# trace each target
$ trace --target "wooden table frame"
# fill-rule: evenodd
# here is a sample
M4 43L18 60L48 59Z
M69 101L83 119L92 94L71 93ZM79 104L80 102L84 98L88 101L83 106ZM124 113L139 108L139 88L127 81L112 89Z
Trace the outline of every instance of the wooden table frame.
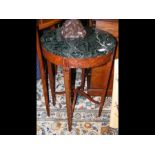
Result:
M88 95L83 93L83 89L84 88L76 89L74 91L75 93L73 103L72 105L71 100L71 68L82 68L84 72L85 67L86 68L91 68L103 65L108 64L110 69L108 71L106 76L107 82L105 83L105 87L107 88L109 80L112 67L114 58L114 53L116 52L109 52L107 55L94 57L92 58L68 58L56 55L51 52L46 51L46 49L42 48L43 55L47 61L51 84L53 89L54 85L52 81L53 81L53 77L51 64L60 65L62 66L63 70L64 78L64 82L66 98L67 115L68 121L68 130L71 131L72 127L72 121L73 113L75 105L77 93L75 92L81 92L86 97L90 99ZM99 111L98 116L102 115L101 114L105 99L106 93L106 91L104 91L101 96L101 101L99 104ZM84 77L83 76L82 81L84 81ZM95 104L95 101L94 100L90 100L93 101ZM53 90L52 90L53 92L55 91ZM84 75L83 73L82 75ZM55 97L54 98L55 100Z
M48 83L47 79L48 79L47 71L45 69L43 57L42 51L40 43L39 31L43 30L50 27L55 26L57 24L62 22L64 20L60 19L39 19L41 20L37 20L36 27L36 50L38 58L40 70L41 79L42 79L43 92L45 100L45 103L47 114L49 117L50 115L49 99L48 92ZM63 94L66 92L55 92L55 81L54 76L50 76L53 74L54 74L51 66L50 63L47 62L47 65L49 76L51 90L53 102L53 105L55 105L56 99L55 94ZM92 27L94 25L91 19L89 21L89 26ZM84 79L82 85L84 86ZM57 67L56 65L55 68ZM84 73L83 71L82 73ZM83 75L84 77L84 74Z

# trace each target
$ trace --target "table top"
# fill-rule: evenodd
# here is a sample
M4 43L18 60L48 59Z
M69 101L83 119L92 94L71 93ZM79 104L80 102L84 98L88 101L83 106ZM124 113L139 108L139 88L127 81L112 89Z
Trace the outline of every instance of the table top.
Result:
M46 51L59 56L70 58L90 58L108 54L109 52L113 52L115 49L116 41L114 37L110 34L104 31L91 28L85 28L87 33L88 34L84 37L86 38L74 39L64 39L61 35L61 29L59 28L55 30L50 30L50 29L43 31L43 33L41 37L41 42L42 46Z

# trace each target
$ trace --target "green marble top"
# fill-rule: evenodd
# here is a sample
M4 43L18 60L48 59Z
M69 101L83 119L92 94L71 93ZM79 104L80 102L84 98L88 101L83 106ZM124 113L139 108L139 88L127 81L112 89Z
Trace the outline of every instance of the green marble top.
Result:
M90 28L86 28L86 30L87 34L85 38L75 39L74 40L68 39L64 39L61 35L60 31L61 29L59 28L55 30L45 30L42 35L41 38L41 43L42 45L47 51L60 56L74 58L86 58L95 57L100 55L104 55L111 51L113 52L115 48L116 41L113 36L108 33L104 31L99 30Z

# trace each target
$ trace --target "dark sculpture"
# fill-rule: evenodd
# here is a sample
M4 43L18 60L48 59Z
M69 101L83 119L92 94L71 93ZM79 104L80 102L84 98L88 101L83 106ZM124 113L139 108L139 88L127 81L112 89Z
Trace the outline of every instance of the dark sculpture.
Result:
M80 21L75 19L70 19L72 20L66 20L63 25L61 29L61 34L63 37L64 38L68 39L67 38L71 39L84 38L86 34L86 31Z

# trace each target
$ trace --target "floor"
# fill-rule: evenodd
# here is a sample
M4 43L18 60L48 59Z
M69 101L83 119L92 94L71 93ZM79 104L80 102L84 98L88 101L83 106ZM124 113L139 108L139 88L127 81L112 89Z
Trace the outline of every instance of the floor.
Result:
M101 117L97 117L98 111L98 105L94 104L84 97L80 96L78 97L77 102L74 113L73 120L72 131L70 132L68 131L67 126L67 120L66 109L65 96L63 95L57 95L56 104L56 106L53 106L51 102L50 102L51 116L47 117L46 113L45 104L44 98L42 90L42 85L41 80L37 80L37 130L37 134L40 135L117 135L118 133L118 129L110 128L109 126L110 114L112 98L111 97L107 97L103 109ZM56 76L56 90L59 91L63 91L64 89L64 82L63 77L62 70L59 66L58 73ZM75 86L79 86L81 81L80 78L81 74L81 70L79 68L77 71L76 77L76 81ZM99 102L100 98L101 97L95 97L94 99L98 100ZM49 92L50 101L51 101L52 97L51 98L50 90Z

